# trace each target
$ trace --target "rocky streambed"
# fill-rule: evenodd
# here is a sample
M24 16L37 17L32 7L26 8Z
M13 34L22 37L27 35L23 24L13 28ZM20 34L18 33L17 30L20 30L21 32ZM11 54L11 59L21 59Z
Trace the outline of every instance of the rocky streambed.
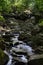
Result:
M24 65L22 64L29 65L27 64L31 65L38 64L36 65L42 65L43 63L43 54L39 55L41 54L36 54L34 49L29 45L25 42L18 40L19 36L19 35L17 32L15 35L15 33L12 35L8 33L6 33L1 36L4 38L5 42L3 43L5 47L5 48L4 52L7 56L8 54L9 60L7 63L7 64L4 65L19 65L17 64ZM40 60L40 64L39 63ZM7 40L7 38L8 38L8 39ZM10 41L9 42L9 40L10 40ZM30 43L30 42L29 41L29 43Z
M40 27L38 22L36 22L36 18L33 16L29 17L31 18L25 20L21 20L17 19L17 20L14 18L7 18L6 23L8 24L4 25L3 23L3 27L0 31L0 47L7 56L9 57L7 61L9 61L3 65L20 65L18 64L23 65L23 64L28 65L36 65L34 64L39 65L43 65L43 28ZM2 65L1 63L0 65Z
M13 44L10 49L8 49L10 47L9 44L6 43L8 45L8 48L6 48L4 52L6 54L9 56L9 61L8 61L7 65L13 65L16 60L16 62L21 62L21 63L27 64L28 63L29 56L33 55L34 53L32 52L34 50L30 46L26 45L26 43L23 42L23 41L20 41L18 40L19 34L15 34L15 37L11 37L11 40L14 42L12 43ZM7 49L7 50L6 49Z

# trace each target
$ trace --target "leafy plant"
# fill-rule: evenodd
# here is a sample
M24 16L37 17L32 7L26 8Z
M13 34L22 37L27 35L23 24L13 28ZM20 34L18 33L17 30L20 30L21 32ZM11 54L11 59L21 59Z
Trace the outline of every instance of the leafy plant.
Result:
M43 11L43 0L35 0L36 2L37 7L38 6L39 11Z
M2 17L4 16L0 16L0 21L4 21L6 20Z
M39 25L42 26L43 26L43 20L42 18L39 22Z

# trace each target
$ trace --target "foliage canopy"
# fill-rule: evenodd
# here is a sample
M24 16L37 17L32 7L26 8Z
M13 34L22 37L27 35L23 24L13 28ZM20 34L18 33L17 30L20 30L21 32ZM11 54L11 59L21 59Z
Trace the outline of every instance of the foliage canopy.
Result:
M21 10L30 9L32 10L37 7L37 8L39 11L43 11L43 0L0 0L0 11L1 11L5 12L3 11L8 12L12 12L13 11L12 7L17 7L17 10Z

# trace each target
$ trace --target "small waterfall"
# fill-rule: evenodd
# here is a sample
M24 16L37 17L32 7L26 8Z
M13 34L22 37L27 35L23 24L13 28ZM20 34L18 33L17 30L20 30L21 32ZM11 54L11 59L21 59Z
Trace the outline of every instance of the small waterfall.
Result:
M17 35L15 35L15 37L11 39L13 42L13 47L16 42L23 43L23 41L20 41L18 40L19 34Z
M7 64L5 65L12 65L12 60L13 58L5 49L4 53L9 56L9 60Z
M20 44L16 47L21 48L27 52L29 56L30 55L31 55L35 54L32 52L33 50L31 47L25 44L21 45L23 44Z
M28 61L24 55L23 54L21 58L22 62L27 63Z
M17 45L17 48L21 48L27 52L29 56L30 55L33 55L34 54L33 51L35 51L31 48L33 47L31 47L25 44L28 44L23 42L24 41L19 41L18 39L19 35L15 35L15 38L12 38L13 42L13 46L16 42L22 43L24 44L21 44Z
M8 65L12 65L12 57L13 56L9 55L9 60L7 64Z
M17 42L21 43L23 44L19 44L18 43L17 48L21 49L20 48L25 51L27 51L25 52L29 54L27 55L31 55L35 54L31 51L33 50L32 47L31 47L27 45L25 45L27 44L22 41L19 41L18 39L19 35L14 35L16 36L11 39L13 41L13 45ZM14 62L13 64L12 59L13 59L12 55L9 54L12 52L7 52L5 48L5 50L4 53L9 56L9 60L7 64L5 65L14 65L15 61ZM18 59L25 63L29 62L28 61L28 60L24 55L23 53L22 57L18 57L21 59ZM12 48L15 48L15 46L13 47L8 51L12 51Z

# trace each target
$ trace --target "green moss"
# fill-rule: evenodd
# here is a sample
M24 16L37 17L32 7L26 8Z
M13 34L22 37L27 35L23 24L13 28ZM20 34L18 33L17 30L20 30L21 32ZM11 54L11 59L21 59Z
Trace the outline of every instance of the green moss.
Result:
M43 26L43 20L42 18L39 22L39 26Z
M6 62L7 60L8 62L8 56L5 54L4 53L0 48L0 65L4 65Z
M4 23L5 19L3 18L4 17L0 15L0 21L3 21Z
M4 42L4 40L1 36L0 41L0 42Z
M4 54L2 50L0 48L0 61L4 58Z

